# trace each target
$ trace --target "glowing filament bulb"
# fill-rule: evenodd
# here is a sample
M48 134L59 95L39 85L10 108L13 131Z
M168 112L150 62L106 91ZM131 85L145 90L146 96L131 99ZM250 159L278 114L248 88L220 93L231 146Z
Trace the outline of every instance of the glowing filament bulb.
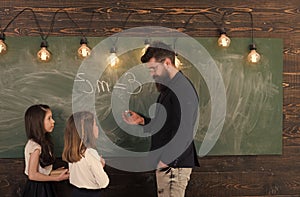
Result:
M141 55L144 55L146 51L150 45L151 44L146 44L142 50L141 53Z
M250 52L247 57L247 60L251 63L258 63L260 61L260 57L259 53L256 52L256 48L254 44L252 44L249 46Z
M109 56L110 60L110 64L112 67L116 66L116 65L118 62L119 61L117 55L116 57L116 53L111 53L110 58Z
M5 35L6 34L2 33L0 35L0 54L5 54L7 51L7 46L4 41L5 39Z
M91 49L87 46L87 39L84 37L83 37L80 42L81 45L79 49L78 50L78 55L80 58L84 58L88 57L91 53Z
M253 51L252 49L248 55L248 61L252 63L256 63L260 61L260 56L256 51L254 48Z
M47 47L42 47L39 51L37 55L39 60L45 62L46 62L50 60L50 55L51 57L50 52L45 48Z
M218 40L218 46L226 48L227 47L229 47L231 41L229 37L227 37L225 33L221 33L221 34Z
M78 50L78 56L82 58L86 58L87 57L91 54L91 49L86 45L88 44L82 44L80 48Z
M48 62L50 60L51 56L50 52L47 50L47 46L48 46L46 41L44 41L46 40L42 41L41 45L41 49L38 51L37 56L40 61L44 62Z
M7 47L4 41L5 40L0 39L0 54L5 54L7 51Z
M110 52L111 53L108 59L108 61L112 68L113 67L114 67L118 64L119 60L118 56L116 54L116 49L114 48L112 48Z
M177 53L175 56L175 64L176 68L179 68L182 64L179 58L178 57Z
M146 51L150 45L150 40L148 39L147 38L144 42L144 47L141 52L141 55L144 55Z

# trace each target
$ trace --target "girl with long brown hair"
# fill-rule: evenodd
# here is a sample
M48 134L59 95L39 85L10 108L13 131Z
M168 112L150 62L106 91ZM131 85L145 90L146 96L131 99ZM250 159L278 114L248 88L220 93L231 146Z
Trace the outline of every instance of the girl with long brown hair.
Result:
M57 196L55 190L54 185L50 182L55 181L59 181L69 179L68 170L66 169L57 175L51 175L52 168L54 163L55 159L53 152L53 145L50 134L53 130L55 121L53 120L51 108L47 105L39 104L37 105L33 105L28 108L25 113L25 128L28 141L25 146L25 152L24 150L25 160L25 173L28 177L28 179L23 192L23 197L53 197Z
M98 138L99 132L97 124L95 118L93 114L89 112L84 111L82 112L77 112L71 115L68 120L66 125L64 137L64 148L62 158L64 161L68 162L69 166L70 178L70 182L73 186L72 193L72 197L82 197L86 196L91 197L95 196L99 197L100 193L100 189L107 187L109 182L109 178L103 168L105 164L104 158L100 157L96 149L96 139Z

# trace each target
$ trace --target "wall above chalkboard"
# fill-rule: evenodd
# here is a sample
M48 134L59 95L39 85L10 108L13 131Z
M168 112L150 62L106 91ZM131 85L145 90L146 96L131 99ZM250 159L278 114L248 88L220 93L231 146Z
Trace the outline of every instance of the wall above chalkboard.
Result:
M72 91L74 83L82 83L86 94L95 94L96 100L95 105L99 123L110 140L119 146L128 150L139 151L146 151L149 145L149 139L145 137L132 136L122 130L112 115L111 110L111 96L114 88L125 89L131 97L130 105L133 110L143 113L148 113L149 106L154 103L157 95L155 87L151 84L131 89L131 84L119 83L118 79L125 74L130 80L134 78L137 84L140 79L127 71L139 63L140 50L133 50L119 56L120 60L119 65L114 68L107 66L96 87L90 86L90 82L86 73L77 71L83 60L77 57L78 37L48 37L49 49L54 57L48 63L41 63L36 58L36 52L39 48L40 41L39 37L8 37L6 41L10 49L5 55L0 57L0 122L0 158L18 158L23 157L23 149L26 142L23 117L26 108L35 103L44 103L49 105L52 109L56 124L53 134L56 155L60 156L63 145L63 132L66 119L72 112ZM248 53L248 45L251 38L233 38L229 48L221 48L216 45L217 38L195 38L209 53L215 62L222 76L226 91L227 102L226 117L222 132L217 142L209 154L214 155L242 155L281 154L282 142L282 40L263 38L255 40L260 47L259 52L262 56L261 63L252 65L244 61ZM211 109L211 102L205 80L189 61L178 55L184 65L180 68L191 80L195 86L200 96L200 114L198 131L195 138L198 150L204 139L210 119ZM104 38L96 37L88 37L90 48L95 47ZM142 49L144 43L140 43ZM109 50L103 53L109 54Z
M61 13L65 15L72 25L74 30L77 29L81 35L80 46L77 51L79 57L83 59L87 57L91 54L91 50L88 45L88 41L85 34L82 29L78 24L71 16L67 10L60 8L55 11L52 18L48 32L46 32L42 29L35 10L30 7L27 7L18 12L0 31L0 56L6 53L8 48L5 42L6 37L5 33L11 24L20 16L27 11L33 16L36 27L41 38L40 50L37 53L37 58L42 62L47 62L51 60L51 54L47 48L48 44L47 40L52 32L56 19L57 15ZM193 11L189 13L187 11L186 14L190 14L185 23L184 27L177 29L180 31L184 30L191 23L193 18L198 15L202 16L213 24L220 36L217 41L218 46L221 47L226 48L230 46L231 40L226 33L226 26L231 23L226 23L226 19L230 19L230 14L232 14L233 10L232 8L223 8L213 17L209 15L211 14L204 9L197 12ZM248 62L253 63L258 63L260 60L260 54L256 51L257 49L254 40L254 21L252 11L254 11L250 8L239 8L234 10L234 12L243 15L247 15L250 17L251 27L251 41L249 45L249 49L250 51L247 57ZM96 15L100 15L104 20L103 12L99 12L98 10L92 10L90 20L88 24L88 31L90 31L91 25ZM128 14L126 18L123 25L124 30L131 15L138 14L146 14L143 12L137 12L131 11L128 13L127 12L124 14ZM114 57L110 57L112 66L119 58L115 57L116 49L114 45L110 51ZM144 43L145 45L149 45L149 39L146 39ZM163 11L159 9L160 14ZM110 11L110 15L114 12ZM149 11L147 13L155 13ZM164 13L160 18L164 15L168 13ZM175 43L173 43L174 47L175 49Z

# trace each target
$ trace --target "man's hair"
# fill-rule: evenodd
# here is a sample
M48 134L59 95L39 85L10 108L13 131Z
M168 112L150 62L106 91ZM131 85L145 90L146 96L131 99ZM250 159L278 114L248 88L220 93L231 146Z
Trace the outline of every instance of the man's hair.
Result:
M144 63L148 62L151 58L155 58L157 62L160 62L168 58L170 59L173 65L175 65L175 53L172 48L168 45L160 41L155 41L148 47L145 53L141 58L141 62Z

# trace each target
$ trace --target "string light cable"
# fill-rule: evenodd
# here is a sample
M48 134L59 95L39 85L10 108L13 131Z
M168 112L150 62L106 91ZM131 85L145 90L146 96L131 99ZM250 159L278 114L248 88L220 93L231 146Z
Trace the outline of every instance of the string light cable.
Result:
M54 24L55 20L57 14L62 11L67 17L76 27L80 32L81 36L80 45L82 45L78 48L77 53L78 57L79 57L83 59L87 57L91 54L91 50L89 46L88 45L88 41L86 37L83 33L81 29L77 23L72 19L68 12L63 9L58 9L55 13L53 17L49 33L53 31Z
M117 47L116 45L119 38L120 37L116 37L115 41L113 41L113 44L110 50L110 54L107 61L108 61L108 64L112 67L116 67L119 62L119 59L117 55ZM125 29L126 26L130 16L132 15L134 11L132 9L126 18L122 29Z
M194 16L199 15L203 15L205 17L214 24L217 28L220 34L220 38L219 36L217 43L218 43L218 46L225 48L229 47L231 41L229 37L227 36L226 31L224 27L224 17L226 13L227 12L224 12L221 18L221 21L223 21L219 24L210 17L203 12L199 12L192 14L187 21L184 27L183 26L184 30L188 25Z
M254 25L252 12L246 12L250 15L251 23L251 44L249 45L249 49L250 51L247 57L247 60L251 63L258 63L260 61L261 57L259 53L257 53L256 49L257 49L255 44L254 41Z
M225 48L228 48L230 45L231 41L229 37L227 35L224 22L224 18L226 14L226 12L224 12L221 18L221 22L222 22L221 26L219 28L220 37L218 39L218 46Z
M5 42L6 36L5 37L5 32L10 25L23 13L26 11L30 11L33 15L36 25L39 30L40 37L41 37L44 42L44 34L42 29L37 19L35 12L30 8L25 8L22 10L10 20L10 22L1 30L0 35L0 54L5 54L7 52L8 48ZM42 46L47 45L45 41Z

